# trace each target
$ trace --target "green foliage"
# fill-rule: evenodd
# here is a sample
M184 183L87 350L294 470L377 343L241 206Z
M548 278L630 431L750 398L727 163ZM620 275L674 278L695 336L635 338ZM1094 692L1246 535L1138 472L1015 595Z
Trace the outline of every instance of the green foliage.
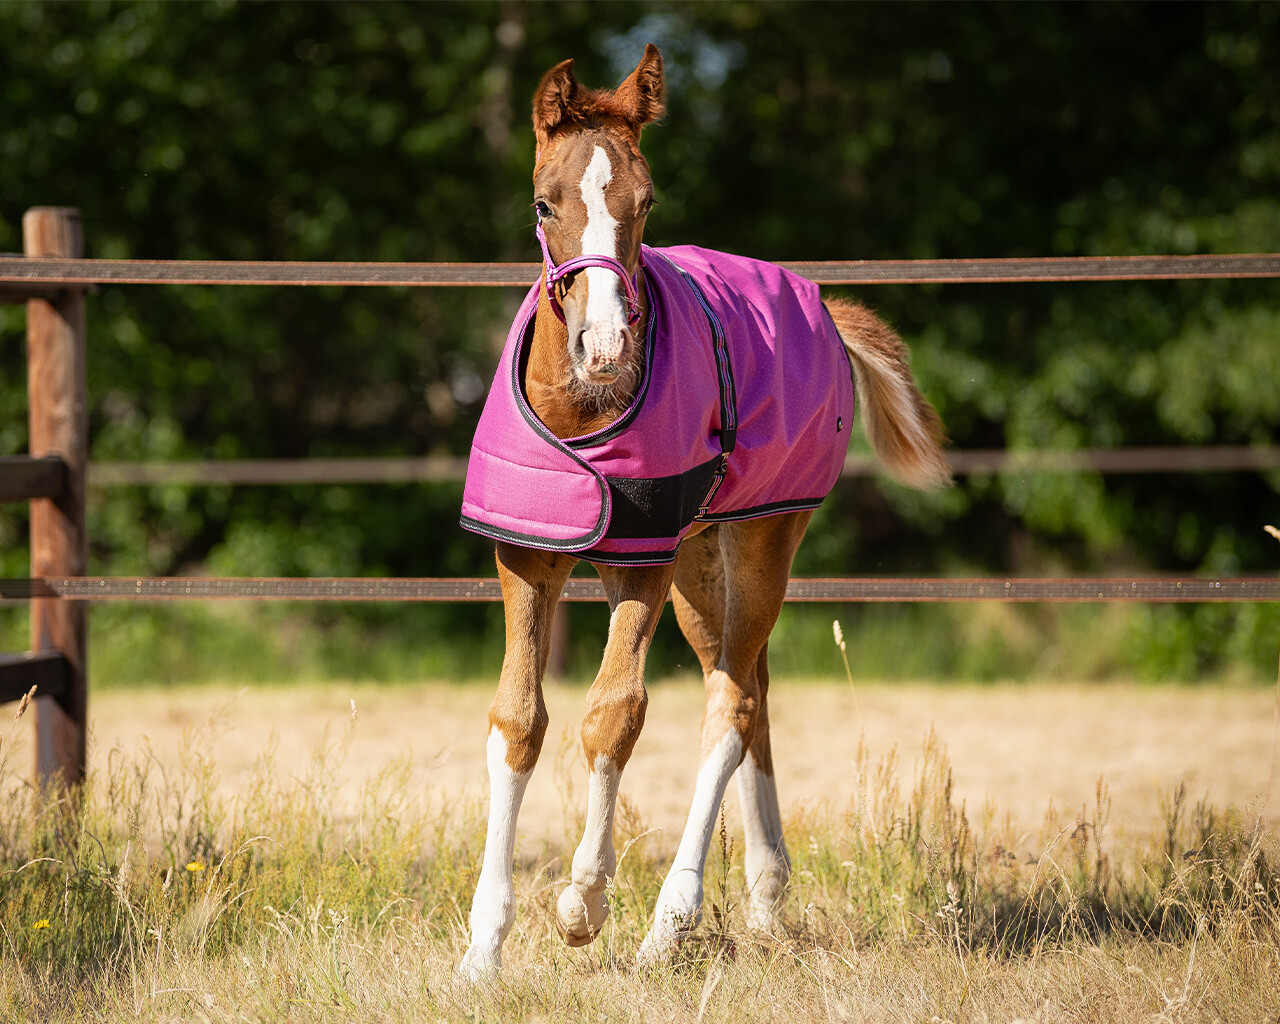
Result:
M1122 680L1174 683L1217 681L1265 684L1276 680L1276 635L1273 609L1261 604L1040 606L990 603L928 606L883 605L785 606L770 642L770 669L778 678L821 677L844 672L831 636L833 616L845 633L851 675L858 680L1058 681L1063 682ZM667 668L696 669L690 657Z
M385 682L444 679L460 682L497 679L502 657L501 607L493 606L482 618L451 606L415 606L408 608L317 609L287 605L261 607L180 602L164 607L110 605L94 610L89 657L95 684L108 687L161 684L237 681L248 684L303 678L379 680ZM478 635L463 645L456 638L464 631Z
M777 259L1270 251L1280 222L1280 10L1271 4L908 6L722 3L165 4L96 2L0 4L0 250L20 250L20 215L33 204L80 207L90 256L325 260L533 260L527 197L533 147L525 106L542 70L572 54L584 82L613 85L653 40L669 61L669 116L645 136L660 198L649 241L697 243ZM104 287L89 300L92 457L97 460L465 453L515 296L494 290ZM920 380L959 447L1272 444L1280 416L1280 283L1245 282L887 287L860 290L908 339ZM923 497L881 482L844 482L816 520L799 568L806 573L982 571L1272 571L1275 551L1259 530L1273 515L1280 474L1114 475L1013 473L965 480L947 495ZM91 494L92 572L449 574L489 572L489 545L456 528L457 488L123 488ZM0 307L0 455L26 447L21 307ZM1203 665L1239 658L1244 647L1196 624L1213 616L1174 612ZM25 575L24 512L0 510L0 571ZM454 623L479 631L485 616L473 608Z

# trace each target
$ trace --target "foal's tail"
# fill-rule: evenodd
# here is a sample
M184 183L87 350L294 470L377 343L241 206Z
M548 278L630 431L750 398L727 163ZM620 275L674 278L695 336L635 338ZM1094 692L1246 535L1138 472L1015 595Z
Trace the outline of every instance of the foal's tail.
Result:
M925 490L950 483L951 473L941 449L946 437L939 415L919 391L909 369L907 349L894 331L862 305L830 298L825 302L851 359L863 427L876 454L892 477L905 484Z

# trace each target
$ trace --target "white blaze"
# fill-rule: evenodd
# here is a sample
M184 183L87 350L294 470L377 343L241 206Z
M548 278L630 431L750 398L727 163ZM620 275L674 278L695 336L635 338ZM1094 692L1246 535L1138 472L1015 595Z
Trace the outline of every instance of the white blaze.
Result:
M627 319L620 291L620 282L611 271L601 268L586 268L588 297L584 323L583 341L587 366L616 361L621 357L623 333L627 330ZM584 255L601 255L618 259L617 236L618 222L609 212L604 192L612 179L612 167L608 156L602 147L596 146L580 182L581 195L587 211L587 224L582 237L582 251Z
M593 156L586 168L580 183L581 195L587 210L588 221L582 237L583 254L602 255L617 258L616 231L618 222L609 212L604 192L612 179L612 166L602 146L595 146Z

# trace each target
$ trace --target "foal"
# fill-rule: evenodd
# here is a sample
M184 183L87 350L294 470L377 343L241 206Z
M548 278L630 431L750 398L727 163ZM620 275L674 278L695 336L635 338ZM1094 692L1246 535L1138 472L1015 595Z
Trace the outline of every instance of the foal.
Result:
M592 942L609 914L605 887L617 868L612 835L618 783L644 723L647 697L642 676L646 653L667 596L702 666L706 692L699 767L689 818L638 958L643 965L667 956L700 917L705 861L728 780L736 774L744 822L750 924L772 928L789 875L769 742L767 642L785 596L792 559L813 510L833 484L844 461L855 386L865 431L889 473L915 487L939 486L948 479L938 416L916 389L897 335L863 307L834 300L823 306L813 285L770 265L687 247L657 250L641 246L654 189L639 143L642 127L663 114L663 63L651 45L636 69L615 91L582 89L568 60L548 71L533 98L535 206L546 271L517 316L473 446L463 507L463 525L494 538L506 618L506 654L489 717L487 757L492 800L483 863L470 916L471 940L460 970L471 978L495 971L515 912L512 872L517 814L549 722L541 691L555 606L579 557L595 562L612 612L600 671L587 695L581 737L589 772L586 829L557 905L557 928L571 947Z

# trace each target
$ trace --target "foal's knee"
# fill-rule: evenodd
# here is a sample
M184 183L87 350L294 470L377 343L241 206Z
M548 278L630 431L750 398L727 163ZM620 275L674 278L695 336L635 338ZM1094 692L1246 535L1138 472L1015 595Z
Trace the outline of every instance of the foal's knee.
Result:
M506 745L505 763L518 775L531 771L537 762L550 718L540 700L535 707L507 706L496 698L489 712L490 732L499 731Z
M735 731L741 742L741 749L744 753L754 743L760 719L761 695L753 679L736 680L724 669L717 669L706 679L706 703L703 728L703 755L707 754L729 730Z
M589 767L594 769L599 757L605 756L618 771L625 767L643 727L649 697L641 683L608 692L589 694L581 729L583 749Z

